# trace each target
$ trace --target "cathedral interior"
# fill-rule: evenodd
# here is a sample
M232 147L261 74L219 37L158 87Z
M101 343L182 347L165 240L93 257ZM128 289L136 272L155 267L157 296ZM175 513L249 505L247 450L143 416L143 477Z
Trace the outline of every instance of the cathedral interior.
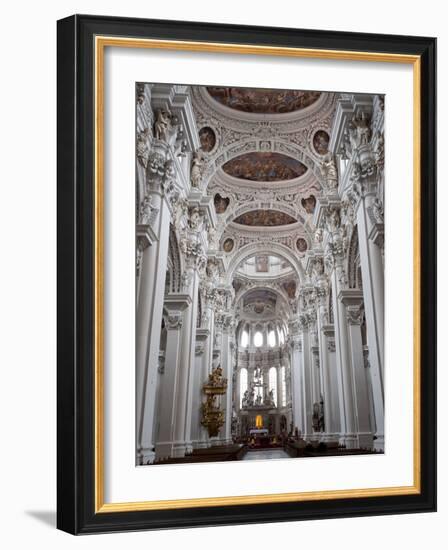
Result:
M136 465L374 453L384 453L384 96L364 94L138 83L136 87Z

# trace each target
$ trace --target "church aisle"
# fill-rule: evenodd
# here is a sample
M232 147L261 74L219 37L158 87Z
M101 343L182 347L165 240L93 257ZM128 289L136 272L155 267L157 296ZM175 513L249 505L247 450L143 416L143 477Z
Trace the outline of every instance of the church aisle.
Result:
M243 460L262 460L271 459L290 458L288 454L282 449L268 449L264 450L251 451L247 452L243 458Z

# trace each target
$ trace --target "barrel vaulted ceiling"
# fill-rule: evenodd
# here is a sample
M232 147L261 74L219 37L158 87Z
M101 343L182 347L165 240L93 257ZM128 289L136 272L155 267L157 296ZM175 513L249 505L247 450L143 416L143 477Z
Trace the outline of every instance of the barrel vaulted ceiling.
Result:
M257 252L261 256L274 253L290 265L292 271L278 279L272 289L287 300L293 300L299 287L302 269L301 260L312 243L314 209L321 190L321 163L328 151L332 123L336 105L337 94L311 91L215 87L192 87L191 96L201 144L201 154L203 159L202 178L213 200L218 220L216 239L228 271L229 283L234 282L241 293L252 284L262 285L260 280L249 282L245 276L237 275L238 265ZM255 309L266 311L262 307L260 298Z

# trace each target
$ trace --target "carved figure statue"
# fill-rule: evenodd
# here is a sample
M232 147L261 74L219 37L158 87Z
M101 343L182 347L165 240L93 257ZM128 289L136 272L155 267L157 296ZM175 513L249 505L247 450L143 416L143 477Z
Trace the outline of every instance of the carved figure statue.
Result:
M211 226L210 226L208 230L208 238L209 248L212 250L217 250L219 245L218 233L217 233L216 229Z
M148 139L149 129L147 128L141 132L137 132L137 141L136 146L137 154L137 158L142 166L146 168L148 163L150 150L149 152Z
M325 156L322 162L321 171L325 179L327 189L337 189L338 185L338 177L337 168L332 154L329 151Z
M189 221L189 225L192 230L199 230L202 224L202 217L201 215L198 207L193 207L190 211Z
M314 262L313 267L313 273L315 277L318 277L323 275L324 273L324 264L322 259L321 258L317 258Z
M339 229L340 223L340 217L339 210L336 208L332 208L329 213L327 218L327 222L328 226L330 232L333 233Z
M152 202L152 198L150 195L146 195L142 201L140 206L139 219L140 223L144 225L149 224L151 221L152 214L156 209Z
M357 141L358 146L363 145L369 143L370 137L370 133L369 120L365 112L361 112L361 116L358 116L353 119L352 122L355 128Z
M323 237L323 232L322 228L317 228L314 235L314 240L316 244L318 244L322 243Z
M211 259L209 259L207 265L207 269L206 273L210 280L216 282L219 276L219 268L215 260Z
M190 178L192 187L196 188L200 188L201 178L201 169L203 162L202 158L199 152L197 151L193 153L191 167L191 173Z
M253 406L254 404L255 395L255 391L253 387L252 387L249 394L248 405Z
M171 131L172 115L169 110L161 109L156 110L156 120L154 124L154 131L156 139L163 141L168 142L170 129Z
M164 176L165 182L169 181L173 178L175 174L175 170L174 163L172 159L168 159L165 164L164 168L165 172Z
M213 386L215 386L222 385L224 381L222 377L222 367L218 365L209 375L209 384Z

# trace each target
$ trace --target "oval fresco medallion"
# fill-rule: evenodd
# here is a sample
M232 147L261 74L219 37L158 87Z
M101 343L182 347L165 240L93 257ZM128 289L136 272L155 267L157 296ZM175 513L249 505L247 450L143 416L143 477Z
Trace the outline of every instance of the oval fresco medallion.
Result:
M233 249L234 247L234 243L233 239L229 238L227 238L223 243L223 249L226 253L230 253Z
M318 130L313 137L313 146L315 150L318 154L323 156L328 153L328 149L330 138L329 134L323 130Z
M243 112L259 114L276 114L289 113L303 109L311 105L317 101L321 95L321 92L277 89L225 87L207 87L207 90L214 100L227 107Z
M285 155L274 152L253 152L241 155L226 162L222 167L224 172L233 177L253 181L272 182L289 180L297 178L301 176L307 171L307 167L297 160Z
M199 137L201 145L201 149L206 153L211 152L214 148L216 144L216 135L213 129L205 125L199 132Z
M299 252L302 253L306 252L306 251L308 247L306 240L302 238L298 238L296 242L296 245Z
M271 227L291 224L296 222L296 219L286 213L275 210L254 210L242 214L233 220L234 223L250 226L260 226Z

